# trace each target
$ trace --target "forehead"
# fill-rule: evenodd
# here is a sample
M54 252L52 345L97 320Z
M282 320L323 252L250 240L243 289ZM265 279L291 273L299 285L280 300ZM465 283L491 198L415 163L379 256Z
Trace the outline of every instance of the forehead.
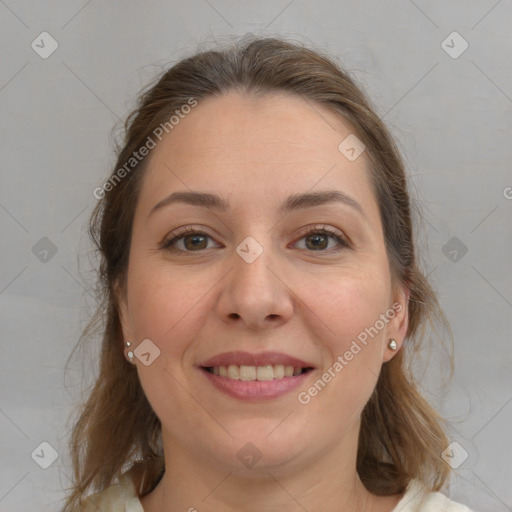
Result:
M226 94L205 99L180 120L152 152L139 200L144 203L148 200L155 202L174 190L188 190L215 191L226 196L243 197L245 204L253 198L286 196L293 192L305 192L316 187L322 189L335 188L358 196L361 202L371 200L364 153L354 161L349 161L338 149L339 144L355 131L350 123L321 105L294 95L278 92L258 96L237 91L231 91Z
M181 120L164 139L155 152L156 156L167 148L176 159L184 156L191 161L200 160L205 153L214 153L220 156L261 161L286 155L291 159L295 156L313 155L331 159L333 155L338 156L338 144L348 135L354 132L353 127L342 117L333 113L323 106L295 95L279 92L271 92L262 96L251 93L231 91L223 95L207 98Z

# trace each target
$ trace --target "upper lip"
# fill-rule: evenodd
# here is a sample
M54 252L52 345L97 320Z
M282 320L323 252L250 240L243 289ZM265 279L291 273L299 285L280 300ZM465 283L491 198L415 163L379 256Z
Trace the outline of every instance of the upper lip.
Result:
M216 355L200 364L201 367L213 367L235 365L242 366L256 366L277 365L292 366L295 368L314 368L314 365L292 356L283 353L267 351L253 354L248 352L240 351L235 351L231 352L227 352Z

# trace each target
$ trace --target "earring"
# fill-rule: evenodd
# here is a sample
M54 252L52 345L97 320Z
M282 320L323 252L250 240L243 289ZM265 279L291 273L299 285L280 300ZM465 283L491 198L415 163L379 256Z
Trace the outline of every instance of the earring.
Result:
M388 345L391 350L395 351L397 348L397 343L395 339L391 339Z
M127 354L128 358L130 363L133 363L133 351L130 350ZM132 343L128 341L125 343L127 347L131 347Z

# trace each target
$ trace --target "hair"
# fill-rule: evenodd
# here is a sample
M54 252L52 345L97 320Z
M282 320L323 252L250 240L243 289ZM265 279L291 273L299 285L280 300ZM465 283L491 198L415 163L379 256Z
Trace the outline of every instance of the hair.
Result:
M412 478L420 479L432 490L440 490L450 475L450 467L439 457L448 443L443 419L421 394L407 363L418 352L429 326L445 325L451 337L449 324L426 277L420 270L415 250L410 201L403 162L393 139L360 87L334 60L321 52L283 39L254 37L224 47L202 51L175 64L162 74L140 94L137 105L124 124L124 142L117 147L117 161L110 176L109 182L145 143L159 125L165 125L173 114L193 98L200 104L202 99L222 95L232 90L263 95L274 92L286 92L327 108L351 124L357 136L365 145L370 180L379 208L392 279L410 291L407 307L409 319L405 343L400 351L383 366L373 393L363 409L359 436L356 469L365 487L376 495L390 495L404 492ZM70 438L70 451L74 479L64 510L75 510L83 504L88 489L103 490L119 478L126 467L131 469L139 498L152 491L163 474L165 463L161 446L161 423L151 407L141 386L135 366L125 360L118 304L119 294L125 291L134 212L148 158L142 158L105 193L92 212L88 230L100 259L98 285L101 296L99 307L82 334L77 346L99 325L102 333L99 374L86 401L82 404Z

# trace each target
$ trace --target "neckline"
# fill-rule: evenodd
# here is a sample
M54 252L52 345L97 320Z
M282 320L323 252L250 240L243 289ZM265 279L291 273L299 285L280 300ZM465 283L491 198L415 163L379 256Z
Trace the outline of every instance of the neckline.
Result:
M392 510L391 512L399 512L404 510L406 506L417 504L418 500L426 492L426 488L424 484L420 481L416 479L411 479L408 484L404 494L400 500Z
M411 479L408 484L406 489L402 497L396 505L390 512L398 512L403 511L405 507L416 504L418 500L425 492L426 488L418 479ZM132 512L144 512L142 504L137 494L133 480L133 478L130 470L121 476L120 480L126 481L130 491L126 496L126 501L127 511Z

